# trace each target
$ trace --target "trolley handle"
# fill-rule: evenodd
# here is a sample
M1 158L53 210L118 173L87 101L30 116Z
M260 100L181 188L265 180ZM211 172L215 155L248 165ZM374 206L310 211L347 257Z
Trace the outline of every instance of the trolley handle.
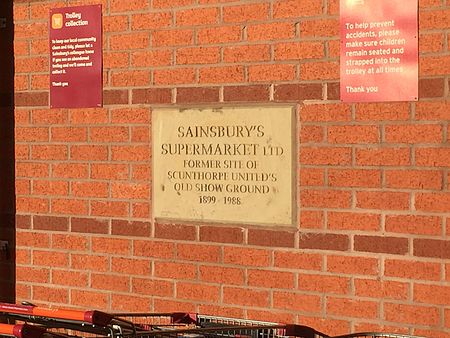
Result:
M18 324L14 325L10 324L0 324L0 334L2 335L13 336L17 338L41 338L46 331L44 328L39 327L26 324Z
M51 318L84 322L95 325L104 326L109 324L113 317L112 315L96 310L88 311L84 311L65 309L58 308L52 309L29 305L21 305L5 303L0 303L0 312L6 313L19 314Z

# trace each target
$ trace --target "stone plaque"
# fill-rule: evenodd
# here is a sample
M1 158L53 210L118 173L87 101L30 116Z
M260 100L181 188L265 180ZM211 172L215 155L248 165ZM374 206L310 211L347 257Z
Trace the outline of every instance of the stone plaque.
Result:
M153 110L153 213L155 218L165 219L212 222L223 222L269 225L295 225L295 191L294 187L295 173L293 169L294 133L294 112L292 106L273 106L261 107L228 107L196 109L162 108Z

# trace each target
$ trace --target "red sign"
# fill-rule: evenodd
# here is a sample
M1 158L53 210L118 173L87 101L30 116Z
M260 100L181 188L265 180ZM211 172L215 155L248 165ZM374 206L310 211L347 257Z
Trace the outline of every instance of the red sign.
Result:
M340 88L341 100L346 102L414 101L418 99L418 23L417 16L418 0L399 1L387 0L340 0L340 31L341 35L340 70Z
M101 5L85 6L58 8L50 10L50 37L50 108L73 108L102 107L102 10Z

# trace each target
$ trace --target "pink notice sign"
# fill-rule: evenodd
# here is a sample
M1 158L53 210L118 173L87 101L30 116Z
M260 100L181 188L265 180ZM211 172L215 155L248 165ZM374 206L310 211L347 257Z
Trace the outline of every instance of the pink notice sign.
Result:
M49 35L50 49L50 108L77 108L102 107L102 9L100 5L85 6L50 9Z
M397 1L393 0L340 0L340 26L341 40L340 63L340 90L341 100L346 102L414 101L418 99L418 23L417 16L418 0Z

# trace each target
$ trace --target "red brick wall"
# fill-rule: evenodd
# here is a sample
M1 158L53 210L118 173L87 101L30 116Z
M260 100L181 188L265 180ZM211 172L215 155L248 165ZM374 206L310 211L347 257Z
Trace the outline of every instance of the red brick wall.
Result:
M51 306L91 307L115 311L188 311L308 324L332 334L357 330L381 329L442 337L450 336L450 31L450 0L420 0L420 98L418 102L358 104L344 104L339 101L339 57L338 0L103 0L104 22L104 109L49 110L48 11L50 7L96 3L100 1L64 0L59 1L15 0L16 100L17 298ZM290 102L298 104L299 223L296 230L200 224L153 224L151 208L151 107L157 105L209 103Z

